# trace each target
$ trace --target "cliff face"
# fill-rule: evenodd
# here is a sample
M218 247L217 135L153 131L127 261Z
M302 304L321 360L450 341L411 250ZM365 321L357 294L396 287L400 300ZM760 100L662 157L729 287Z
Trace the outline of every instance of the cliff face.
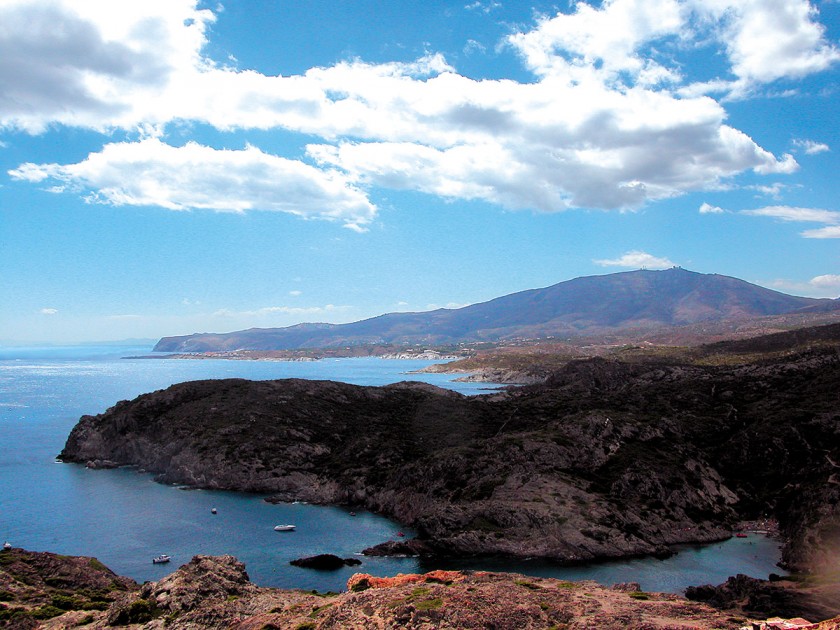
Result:
M628 364L600 359L569 363L543 384L474 399L418 383L368 389L339 383L295 380L260 382L233 380L184 383L119 404L98 416L84 416L69 437L61 459L81 463L97 460L136 465L158 474L161 481L272 494L276 499L363 505L417 528L427 552L460 554L495 553L570 561L663 552L667 544L711 540L726 536L737 519L767 514L779 518L785 538L784 560L793 568L818 569L835 561L838 524L836 463L840 463L840 354L829 346L744 366L712 367L660 363Z
M90 558L53 557L49 562L41 562L47 555L16 549L0 553L0 578L6 603L0 603L0 626L15 628L121 628L170 629L236 628L240 630L277 628L318 629L373 628L410 628L523 630L552 628L616 630L670 628L738 628L747 622L742 616L722 613L704 604L688 601L676 595L639 592L637 584L622 584L609 589L591 582L570 582L512 574L444 572L383 578L360 574L352 577L344 594L323 594L255 587L249 580L243 564L232 557L197 556L161 581L140 585L116 576ZM88 578L77 575L77 582L63 584L61 594L40 588L64 575L63 566L86 566ZM90 588L85 582L104 580L121 584L96 606L88 607ZM818 627L828 630L838 627L829 622Z

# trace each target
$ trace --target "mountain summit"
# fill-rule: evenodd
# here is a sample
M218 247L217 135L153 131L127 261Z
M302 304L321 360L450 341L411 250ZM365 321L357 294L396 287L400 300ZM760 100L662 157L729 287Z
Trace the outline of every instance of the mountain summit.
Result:
M577 278L544 288L527 290L461 308L409 313L390 313L349 324L303 324L282 328L255 329L219 334L205 333L162 338L153 350L164 352L196 352L242 350L279 350L375 344L408 344L439 345L462 342L495 341L556 336L570 337L617 332L629 329L657 328L791 313L802 311L840 308L838 300L796 297L761 287L736 278L715 274L702 274L675 267L664 271L643 270Z

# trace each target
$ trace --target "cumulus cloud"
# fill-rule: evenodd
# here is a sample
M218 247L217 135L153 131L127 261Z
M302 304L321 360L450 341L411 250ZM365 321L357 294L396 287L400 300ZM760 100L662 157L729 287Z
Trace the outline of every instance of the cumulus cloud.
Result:
M554 211L570 208L633 209L655 200L713 188L747 170L760 174L791 173L799 167L792 155L774 156L742 132L725 124L726 112L705 88L691 90L676 55L681 46L711 41L723 49L735 79L720 79L744 92L754 84L820 71L838 58L806 0L744 0L608 0L598 7L579 1L571 13L542 18L534 28L514 34L507 40L538 80L476 80L460 75L440 54L430 54L412 63L368 63L353 59L293 76L274 76L218 65L205 56L208 28L216 16L193 0L56 1L46 4L7 0L0 4L0 126L38 132L56 124L101 130L120 129L139 131L142 142L112 144L77 164L23 164L11 173L26 181L56 180L60 190L84 189L92 200L115 204L155 204L165 208L274 209L309 218L332 218L360 230L376 215L364 187L378 186L416 190L453 199L479 199L514 209ZM150 144L174 122L199 122L220 129L283 129L318 137L307 150L314 166L249 149L236 152L193 146L178 148ZM469 3L472 10L492 10L496 2Z
M197 9L195 0L150 0L114 3L106 0L91 0L84 2L33 2L26 0L4 0L0 5L0 124L38 133L52 122L102 129L110 126L136 123L135 105L172 87L178 78L194 72L208 63L198 55L205 40L206 25L216 19L211 11Z
M781 78L796 78L824 70L840 59L840 50L825 39L825 27L815 20L816 11L807 0L691 0L696 11L717 21L721 26L716 32L720 41L725 42L732 73L738 77L731 87L735 95L742 95L757 85L771 82Z
M265 210L291 213L302 217L342 221L346 226L358 229L371 221L377 210L363 192L351 185L345 176L335 171L317 169L301 162L270 155L250 146L243 150L217 150L191 142L182 147L174 147L152 138L134 143L113 143L79 163L68 165L28 163L8 172L12 178L34 182L49 181L59 182L58 191L66 187L87 192L90 201L118 206L156 206L173 210L208 210L238 212L249 210Z
M840 275L836 274L825 274L813 278L808 282L814 287L840 290Z
M719 207L711 205L705 202L699 208L699 214L720 214L725 212L725 210Z
M639 49L647 43L678 34L685 23L685 8L675 0L611 0L596 8L584 2L576 2L574 14L558 13L554 18L543 18L535 29L510 36L509 43L522 54L527 65L539 76L551 75L569 80L584 80L593 78L593 73L609 80L623 80L620 74L625 73L631 77L633 82L650 85L679 80L678 73L641 54Z
M840 51L825 39L825 29L816 19L816 12L807 0L606 0L599 9L585 2L577 2L573 13L558 13L554 18L544 18L534 30L510 36L509 41L522 55L529 67L540 76L552 75L574 80L586 80L595 75L602 79L637 85L682 82L680 64L654 47L673 49L683 44L702 45L715 40L722 48L734 79L723 77L682 85L682 93L689 96L701 93L722 92L741 97L757 86L783 78L796 78L824 70L840 59Z
M666 258L658 257L654 256L643 251L633 250L616 259L604 259L592 261L597 265L606 267L610 266L636 268L657 269L664 269L673 267L676 265Z
M797 139L793 141L794 146L803 150L806 154L811 155L818 154L824 152L830 151L829 145L809 140L805 140Z
M39 310L39 313L43 315L49 315L49 316L58 314L58 309L54 308L43 308Z

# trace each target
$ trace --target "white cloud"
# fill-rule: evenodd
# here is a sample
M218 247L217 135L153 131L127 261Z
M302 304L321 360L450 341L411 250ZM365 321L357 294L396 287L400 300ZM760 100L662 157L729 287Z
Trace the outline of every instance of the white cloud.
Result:
M778 279L770 282L768 286L771 286L779 290L795 294L818 298L837 298L840 293L840 275L836 274L824 274L812 278L806 281L796 281L785 279Z
M302 291L298 290L291 290L293 291L289 291L289 295L295 297L302 295Z
M480 11L486 14L491 12L496 9L501 8L502 4L496 0L489 0L485 2L481 2L480 0L477 0L468 4L463 7L467 10L475 11L476 10Z
M781 192L788 187L780 182L776 182L768 185L751 185L744 188L756 191L762 195L778 198L780 197Z
M816 12L807 0L605 0L598 9L585 2L576 2L573 14L559 13L551 19L543 19L535 30L510 36L509 41L523 56L528 66L540 76L552 75L583 81L593 77L639 85L682 82L681 66L653 46L660 43L665 51L684 45L707 45L712 41L722 46L731 72L736 78L720 77L682 86L682 93L688 97L703 93L722 92L743 97L757 86L783 78L797 78L824 70L840 59L840 50L825 39L825 29L816 19Z
M678 34L685 23L684 8L675 0L607 0L599 10L584 2L577 2L573 14L559 13L551 19L544 19L530 32L513 34L508 40L523 56L530 69L540 76L555 76L573 80L585 80L599 74L601 79L613 80L622 79L619 73L629 73L636 83L651 85L679 80L679 73L639 54L639 48L652 41Z
M742 85L817 71L833 61L835 53L803 0L789 0L780 12L774 0L702 3L698 0L607 0L598 8L578 2L574 13L541 20L535 29L513 35L509 40L539 81L475 80L459 75L440 54L430 54L412 63L370 63L347 61L294 76L271 76L219 66L203 56L213 12L197 9L197 0L56 1L42 5L21 0L6 0L0 4L0 126L38 132L56 124L103 130L118 128L139 132L142 142L113 144L76 165L25 164L11 172L21 180L55 179L69 190L80 187L93 191L92 199L117 204L156 204L166 208L275 209L310 218L333 218L358 231L374 218L375 209L360 186L380 186L418 190L453 199L480 199L514 209L561 210L571 207L625 209L698 190L712 190L746 170L762 174L793 172L799 166L790 154L778 158L726 123L726 111L714 100L695 90L695 96L673 92L684 81L680 64L668 56L685 41L694 44L709 33L686 28L701 16L720 43L735 37L725 50ZM182 121L208 124L219 129L285 129L321 138L308 149L322 170L251 149L235 152L190 146L177 149L151 141L165 136L167 125ZM778 35L757 53L748 49L756 41L752 19ZM495 2L469 4L475 11L495 8ZM289 182L293 174L302 181L298 190ZM775 11L794 23L788 24L770 15ZM210 161L186 159L199 152Z
M743 210L742 214L757 216L764 216L792 222L812 222L828 224L823 227L804 231L799 234L805 238L819 239L832 238L840 238L840 212L822 209L781 206L772 206L753 210Z
M725 45L732 72L738 78L731 87L736 95L744 95L756 85L768 83L781 78L796 78L824 70L840 59L840 50L825 39L825 28L815 20L816 11L807 0L691 0L690 4L699 14L716 21L715 35Z
M609 259L593 260L594 263L600 266L611 266L635 268L660 269L673 268L675 264L666 258L657 257L642 251L633 250L616 259Z
M814 277L809 282L809 284L815 287L823 289L840 289L840 275L836 274L827 274Z
M793 141L794 146L802 149L807 155L812 155L830 151L829 145L809 140L803 140L797 139Z
M90 191L88 200L118 206L157 206L173 210L203 209L236 212L251 210L281 211L307 218L338 220L350 227L359 228L374 219L376 209L363 192L352 185L342 173L317 169L304 163L270 155L250 146L243 150L217 150L194 143L175 148L154 138L134 143L113 143L79 163L68 165L26 163L9 172L12 178L34 182L53 180L73 189Z
M58 314L58 309L52 308L43 308L39 310L39 313L45 315L49 315L49 316Z
M174 86L185 76L208 64L198 54L205 41L206 26L215 19L211 11L197 9L195 0L148 0L116 3L103 0L36 2L25 0L4 0L0 5L0 126L13 126L37 133L53 122L102 129L115 125L131 125L136 122L136 109Z
M832 225L821 228L802 231L801 235L806 238L820 239L833 238L840 238L840 225Z
M725 210L717 206L713 206L705 202L699 208L699 214L720 214L725 212Z
M276 315L307 316L318 315L326 315L339 313L350 310L353 307L328 304L324 306L306 307L272 306L251 310L237 311L229 309L220 309L212 313L212 317L223 318L262 317Z
M784 206L770 206L762 208L742 211L742 214L754 216L761 216L777 218L784 221L803 222L816 222L833 224L840 223L840 212L821 209L807 208Z

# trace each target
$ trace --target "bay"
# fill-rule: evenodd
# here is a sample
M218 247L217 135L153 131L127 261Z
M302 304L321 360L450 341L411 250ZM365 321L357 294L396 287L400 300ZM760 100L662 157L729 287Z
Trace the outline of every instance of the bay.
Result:
M774 540L757 536L687 549L664 561L649 558L576 567L559 567L546 562L501 560L421 562L416 559L360 558L364 565L331 572L318 572L289 566L290 559L326 552L348 557L373 544L412 532L381 516L361 511L354 516L342 508L297 504L269 505L258 496L241 493L182 489L154 483L149 475L130 469L95 471L54 461L80 415L100 413L118 401L184 381L211 378L277 379L287 377L336 380L362 385L382 385L403 380L420 380L472 395L487 391L488 383L455 383L452 375L409 373L434 362L361 358L295 362L234 360L160 360L120 358L149 353L149 347L78 346L45 348L0 348L0 538L27 549L96 557L117 572L139 581L157 580L197 554L231 554L245 562L252 581L263 586L342 591L349 575L359 570L382 576L440 568L507 570L564 579L594 579L605 584L623 581L639 581L644 589L677 592L692 584L718 583L737 573L766 578L779 560L778 546ZM168 552L174 559L169 565L152 565L152 556ZM295 532L274 532L273 525L291 522L298 526Z

